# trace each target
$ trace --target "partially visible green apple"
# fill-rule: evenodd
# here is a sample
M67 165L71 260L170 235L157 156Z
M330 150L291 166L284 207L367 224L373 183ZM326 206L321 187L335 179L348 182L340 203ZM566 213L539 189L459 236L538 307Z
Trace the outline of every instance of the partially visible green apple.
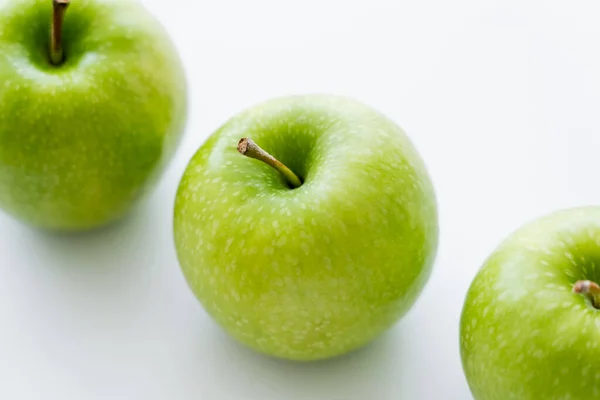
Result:
M461 352L464 370L475 400L538 400L542 399L563 400L581 400L600 399L600 309L600 288L596 283L600 282L600 207L586 207L560 211L531 222L506 239L485 263L472 284L465 303L460 326Z
M410 308L428 279L436 253L438 234L436 202L431 182L421 158L403 131L389 119L364 104L343 97L320 95L309 95L274 99L247 110L225 123L199 150L188 165L177 192L174 221L175 242L182 269L192 289L210 315L230 334L246 345L260 352L287 359L306 360L322 359L342 354L366 344L391 326ZM239 139L250 138L284 165L301 181L299 186L266 163L244 157L236 151ZM239 151L248 152L249 141L241 141Z
M161 25L139 3L128 0L75 0L61 22L67 0L54 0L55 19L52 0L0 0L0 208L29 224L52 230L83 230L106 224L125 215L158 178L174 151L185 125L187 100L184 72L177 53Z

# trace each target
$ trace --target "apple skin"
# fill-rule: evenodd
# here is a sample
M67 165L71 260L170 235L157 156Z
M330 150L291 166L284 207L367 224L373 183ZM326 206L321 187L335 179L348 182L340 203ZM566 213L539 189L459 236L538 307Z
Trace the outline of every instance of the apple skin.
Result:
M600 314L584 296L572 293L573 284L579 280L600 281L600 207L584 207L559 211L527 224L503 242L484 264L470 287L462 314L460 326L460 345L463 368L475 400L600 399Z
M55 66L49 62L49 38L52 4L51 0L0 0L0 208L25 223L48 230L75 231L91 229L119 219L129 212L158 179L175 150L184 129L187 111L186 81L179 56L159 22L138 3L130 0L74 0L66 13L63 32L64 64Z
M429 277L437 248L438 234L437 208L433 187L423 162L408 138L397 125L368 106L347 98L325 95L306 95L273 99L240 113L217 130L192 158L181 181L176 198L174 221L175 245L183 272L191 288L209 314L232 336L252 349L276 357L295 360L323 359L343 354L368 343L394 324L413 304ZM276 170L259 161L244 157L235 150L241 137L249 137L305 180L302 186L291 190Z

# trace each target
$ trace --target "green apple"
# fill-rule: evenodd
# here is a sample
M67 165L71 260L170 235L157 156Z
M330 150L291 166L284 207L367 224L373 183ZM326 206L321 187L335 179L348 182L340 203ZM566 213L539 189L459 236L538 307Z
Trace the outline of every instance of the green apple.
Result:
M403 131L389 119L362 103L338 96L308 95L273 99L244 111L231 119L215 132L193 157L184 174L177 193L174 218L175 243L180 264L190 286L209 314L232 336L257 351L278 357L299 360L322 359L342 354L366 344L392 325L411 307L430 275L438 240L437 209L434 191L423 161ZM263 162L243 157L238 151Z
M464 307L460 326L461 352L464 370L472 392L476 400L600 399L600 309L600 287L595 283L600 281L600 207L586 207L559 211L529 223L505 240L484 264L471 286Z
M137 2L126 0L75 0L65 14L68 0L0 0L0 208L23 222L46 229L70 231L89 229L114 221L125 215L156 181L176 148L185 124L187 104L185 77L178 54L158 21Z

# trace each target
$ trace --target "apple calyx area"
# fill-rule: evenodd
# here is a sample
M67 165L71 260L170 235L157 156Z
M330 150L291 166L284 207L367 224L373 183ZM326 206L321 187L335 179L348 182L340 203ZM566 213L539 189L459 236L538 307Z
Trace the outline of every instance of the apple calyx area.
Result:
M51 28L50 47L50 62L54 65L60 65L64 60L64 53L62 45L62 28L65 14L71 0L52 0L53 6L53 11Z
M295 173L282 163L264 150L259 146L250 138L242 138L238 143L237 148L238 152L247 157L259 160L274 168L284 176L291 188L297 188L302 185L302 181Z
M575 283L573 287L573 293L580 294L586 296L590 301L593 307L600 310L600 285L594 282L587 280L580 280Z

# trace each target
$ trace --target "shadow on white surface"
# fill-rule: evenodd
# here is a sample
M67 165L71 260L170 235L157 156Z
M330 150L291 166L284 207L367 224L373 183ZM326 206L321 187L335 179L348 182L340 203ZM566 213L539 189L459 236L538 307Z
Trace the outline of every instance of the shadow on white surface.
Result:
M327 360L312 362L298 362L276 359L253 351L235 341L214 324L208 329L204 323L203 335L214 342L213 358L211 374L214 374L216 382L222 382L221 386L212 387L209 393L204 392L208 399L278 399L311 400L315 399L332 400L344 400L367 399L390 400L398 398L384 382L403 380L403 374L397 366L403 365L395 359L403 356L403 349L407 342L400 325L364 347L342 356ZM206 363L202 355L198 354L197 363Z
M151 216L151 205L147 201L142 203L122 219L107 225L86 231L80 232L67 232L38 230L34 227L25 225L21 225L21 229L28 230L32 240L36 241L35 245L39 247L44 248L61 256L72 256L79 252L86 253L90 250L101 254L108 255L105 251L107 246L111 246L119 244L116 248L126 248L129 242L139 241L140 237L139 232L147 230L148 226L152 224ZM75 249L76 253L71 252ZM98 260L102 261L100 257Z
M135 320L141 313L134 313L134 305L143 303L156 289L150 283L159 279L160 270L168 244L163 241L170 236L170 232L160 232L161 222L151 210L157 206L146 202L125 219L110 226L84 233L71 234L40 231L11 220L11 235L5 243L8 247L5 273L10 274L7 278L12 284L21 286L21 293L15 300L14 311L32 313L31 320L48 319L43 329L58 331L62 323L69 323L73 334L86 335L90 327L105 323L107 328L120 320ZM10 254L21 254L18 259Z

